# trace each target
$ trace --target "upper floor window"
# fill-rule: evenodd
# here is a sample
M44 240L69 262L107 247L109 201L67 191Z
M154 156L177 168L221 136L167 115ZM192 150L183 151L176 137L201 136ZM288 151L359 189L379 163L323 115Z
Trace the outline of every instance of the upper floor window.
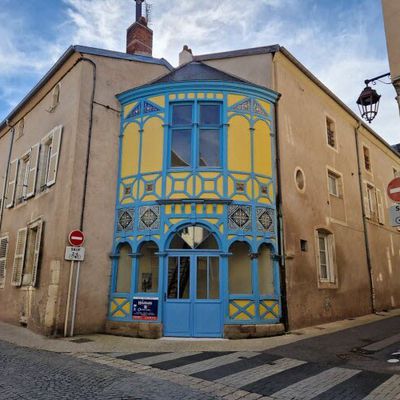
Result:
M332 171L328 170L328 182L329 194L338 197L342 197L342 189L341 176Z
M319 273L319 278L320 282L324 282L333 283L336 281L334 263L334 239L333 235L329 232L322 229L317 229L317 238Z
M336 148L336 139L335 126L334 121L327 117L326 120L326 127L327 139L328 145L334 148Z
M364 166L367 171L371 172L371 164L369 148L365 146L363 146L363 152L364 162Z
M175 167L221 167L221 108L219 103L201 103L179 103L172 106L171 150L170 155L170 166Z

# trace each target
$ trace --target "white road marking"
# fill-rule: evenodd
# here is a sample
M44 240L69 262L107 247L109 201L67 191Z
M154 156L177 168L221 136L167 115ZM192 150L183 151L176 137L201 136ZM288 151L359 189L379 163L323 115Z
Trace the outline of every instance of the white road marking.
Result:
M150 365L166 361L176 360L177 359L189 356L200 354L202 352L187 352L183 353L169 353L153 356L133 360L133 362L139 363L145 365Z
M393 399L398 399L400 394L400 375L393 375L393 376L369 393L369 395L362 400Z

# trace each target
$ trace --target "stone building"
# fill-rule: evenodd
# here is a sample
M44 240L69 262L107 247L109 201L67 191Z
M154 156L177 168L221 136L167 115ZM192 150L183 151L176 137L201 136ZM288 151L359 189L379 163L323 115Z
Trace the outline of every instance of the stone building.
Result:
M69 334L72 322L71 303L77 269L63 259L69 231L78 227L86 233L86 257L80 270L75 326L75 333L109 332L148 337L170 336L231 337L264 336L295 328L364 314L400 306L400 232L390 226L387 210L390 203L384 187L400 169L400 155L362 121L284 48L278 45L195 56L186 46L180 55L181 65L175 70L166 60L151 57L152 32L139 12L127 35L127 54L78 46L71 47L0 126L0 175L3 179L0 218L0 319L25 325L44 334Z

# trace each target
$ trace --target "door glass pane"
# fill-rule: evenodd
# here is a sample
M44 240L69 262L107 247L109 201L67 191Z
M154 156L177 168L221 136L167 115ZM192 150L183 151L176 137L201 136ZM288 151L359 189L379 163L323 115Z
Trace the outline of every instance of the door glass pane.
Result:
M191 165L191 130L185 129L179 130L172 130L171 157L171 167L183 167Z
M131 271L132 259L130 255L131 251L131 247L127 244L125 244L120 247L119 254L117 273L116 287L115 291L118 292L126 292L124 293L130 292L131 288Z
M236 242L230 247L230 251L232 254L229 258L229 293L234 294L252 294L252 283L251 264L251 260L249 256L250 251L249 247L246 243L240 242Z
M170 298L177 298L178 284L177 286L178 278L178 262L179 258L177 257L169 257L168 262L168 276L167 297Z
M207 257L197 257L197 299L206 299L208 298L207 291L207 274Z
M210 257L209 260L209 298L212 299L219 299L219 258L217 257Z
M208 237L204 238L206 239L195 248L199 249L218 249L218 245L216 240L213 234L210 233Z
M199 162L199 167L219 167L221 163L220 162L220 131L217 129L212 129L208 130L202 129L200 131L200 135Z
M173 107L172 124L175 125L188 125L192 124L192 107L193 106L185 104L187 105L174 105Z
M270 248L266 245L262 245L259 252L259 256L257 260L258 264L258 271L259 291L261 295L274 294L273 269L273 265Z
M220 123L220 106L217 104L202 104L200 107L200 124L203 125L219 125Z
M180 257L179 281L179 294L178 298L183 299L188 299L190 296L190 258L188 257Z
M137 292L158 292L158 279L159 269L158 256L154 254L158 251L157 245L153 243L145 243L140 250L141 256L138 261L139 265L138 271Z

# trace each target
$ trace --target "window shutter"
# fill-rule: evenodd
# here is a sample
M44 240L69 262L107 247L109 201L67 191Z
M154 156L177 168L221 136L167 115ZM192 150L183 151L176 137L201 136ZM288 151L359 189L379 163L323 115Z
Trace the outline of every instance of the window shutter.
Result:
M0 288L4 288L5 284L6 270L6 266L8 250L8 244L9 242L8 237L1 237L0 240Z
M36 287L37 276L39 261L41 245L41 240L43 227L43 223L41 220L37 225L37 231L36 240L34 246L34 256L33 260L32 277L31 285Z
M11 284L14 286L21 286L22 282L23 269L24 263L28 228L23 228L19 230L18 229L16 244L14 259Z
M54 184L56 180L57 171L59 158L59 154L61 142L62 130L62 126L57 126L59 127L54 128L52 132L52 144L50 158L48 162L49 168L48 166L47 181L47 186L50 186Z
M382 197L381 190L377 189L376 190L377 207L378 211L378 221L380 224L384 224L384 210Z
M364 199L365 217L369 219L371 216L371 212L369 204L368 193L368 187L367 183L364 183L364 193L363 197Z
M10 164L8 181L6 191L6 208L10 208L13 207L15 194L16 184L18 173L19 160L17 159L13 160Z
M31 148L30 156L29 169L27 181L26 199L31 197L34 196L35 192L37 176L38 165L39 159L40 144L37 144Z

